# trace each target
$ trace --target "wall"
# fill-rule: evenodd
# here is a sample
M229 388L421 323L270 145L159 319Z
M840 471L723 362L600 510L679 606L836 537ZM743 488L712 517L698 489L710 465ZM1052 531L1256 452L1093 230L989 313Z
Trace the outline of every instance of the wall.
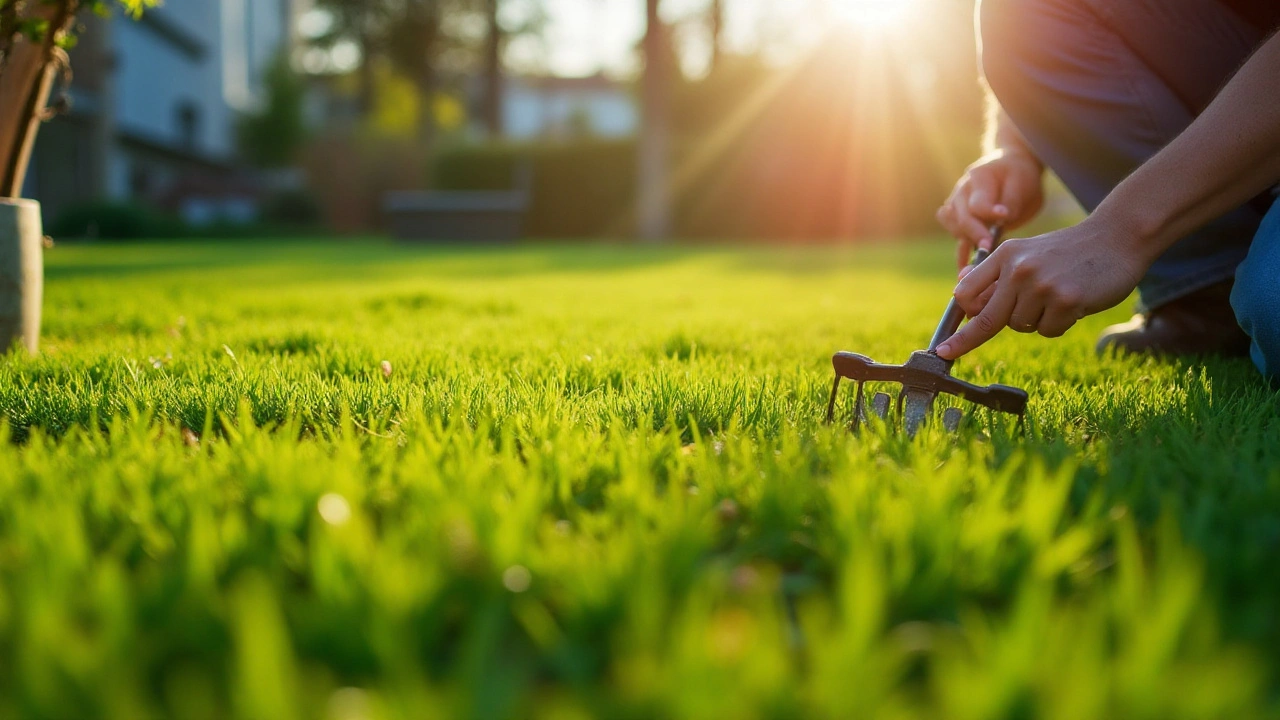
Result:
M587 122L591 135L604 138L618 138L634 135L638 129L639 119L635 99L622 87L538 87L527 84L518 79L511 79L505 84L504 131L508 137L521 140L549 137L562 137L568 135L577 115Z

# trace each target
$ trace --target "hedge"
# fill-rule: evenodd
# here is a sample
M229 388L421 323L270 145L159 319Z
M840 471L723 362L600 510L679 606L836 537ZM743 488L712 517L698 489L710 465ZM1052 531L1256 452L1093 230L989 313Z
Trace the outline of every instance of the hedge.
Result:
M598 237L625 234L632 224L636 169L636 145L634 141L587 141L559 144L500 144L460 146L440 153L436 159L432 187L445 190L506 190L519 188L527 175L530 182L531 204L525 230L534 237Z

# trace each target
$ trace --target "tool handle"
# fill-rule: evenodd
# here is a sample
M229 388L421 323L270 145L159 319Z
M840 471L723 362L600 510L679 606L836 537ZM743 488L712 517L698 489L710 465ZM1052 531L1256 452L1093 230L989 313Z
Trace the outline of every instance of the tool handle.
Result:
M953 296L927 348L927 352L935 352L938 346L954 335L964 321L966 314ZM990 251L980 248L973 257L971 265L976 267L989 257ZM993 248L998 246L1001 241L1003 231L1000 226L996 226L991 229L993 240Z

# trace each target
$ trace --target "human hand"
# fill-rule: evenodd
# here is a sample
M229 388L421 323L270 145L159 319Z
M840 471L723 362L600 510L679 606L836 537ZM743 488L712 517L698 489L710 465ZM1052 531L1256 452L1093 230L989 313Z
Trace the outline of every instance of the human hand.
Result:
M1037 332L1046 337L1060 337L1081 318L1115 306L1128 297L1143 276L1151 260L1144 255L1141 243L1116 225L1092 217L1077 226L1034 238L1006 241L961 280L954 293L959 304L972 319L952 337L937 347L938 356L951 361L977 348L1006 327L1025 333Z
M1002 149L984 156L968 168L956 185L948 199L937 212L938 222L958 239L957 258L959 270L966 267L975 248L991 249L994 242L989 228L998 225L1011 232L1033 219L1043 206L1043 165L1026 150Z

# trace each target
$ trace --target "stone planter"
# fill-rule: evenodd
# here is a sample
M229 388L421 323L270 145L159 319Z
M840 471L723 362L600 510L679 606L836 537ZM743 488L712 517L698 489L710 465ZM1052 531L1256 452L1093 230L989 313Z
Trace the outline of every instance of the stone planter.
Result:
M0 198L0 353L6 352L19 342L31 353L37 352L43 289L43 232L39 203L31 200Z

